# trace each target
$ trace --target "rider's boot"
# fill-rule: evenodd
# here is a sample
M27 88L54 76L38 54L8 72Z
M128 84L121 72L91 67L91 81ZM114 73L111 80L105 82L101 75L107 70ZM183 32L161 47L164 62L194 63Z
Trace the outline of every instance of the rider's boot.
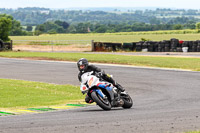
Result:
M86 94L85 101L87 103L93 103L94 101L87 95Z
M126 91L125 90L120 84L116 83L115 84L114 86L119 90L122 92Z

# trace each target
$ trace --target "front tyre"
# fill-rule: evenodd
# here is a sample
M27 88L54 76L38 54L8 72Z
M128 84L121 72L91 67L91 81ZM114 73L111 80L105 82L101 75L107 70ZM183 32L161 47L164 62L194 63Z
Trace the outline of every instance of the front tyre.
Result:
M101 96L98 95L98 92L97 94L94 90L91 94L92 99L103 109L106 110L111 110L111 105L109 101L107 100L102 99Z
M126 108L131 108L133 104L132 98L127 94L123 96L121 96L121 97L124 102L124 105L121 107Z

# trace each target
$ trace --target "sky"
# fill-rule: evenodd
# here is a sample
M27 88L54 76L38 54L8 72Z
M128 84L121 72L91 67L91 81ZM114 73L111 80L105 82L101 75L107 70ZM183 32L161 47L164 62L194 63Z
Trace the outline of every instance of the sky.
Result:
M7 8L32 7L36 7L55 8L63 8L82 7L155 7L168 8L195 9L200 9L200 0L0 0L0 8Z

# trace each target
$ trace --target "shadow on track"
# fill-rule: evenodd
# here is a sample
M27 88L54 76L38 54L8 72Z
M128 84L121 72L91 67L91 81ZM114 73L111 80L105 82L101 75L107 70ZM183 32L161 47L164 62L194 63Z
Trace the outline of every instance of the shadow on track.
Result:
M129 110L133 110L135 108L125 109L120 107L118 108L112 108L112 109L108 111L104 110L97 106L91 106L89 107L81 108L75 111L78 112L104 112L102 111L108 112L121 111ZM96 108L93 108L94 107Z

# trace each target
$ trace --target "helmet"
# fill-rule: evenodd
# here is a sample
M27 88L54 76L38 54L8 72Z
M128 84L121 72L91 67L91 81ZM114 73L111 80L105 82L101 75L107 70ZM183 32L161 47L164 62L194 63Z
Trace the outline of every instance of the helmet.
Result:
M77 64L79 71L83 71L87 70L89 64L87 59L83 58L82 58L78 60ZM83 66L83 67L82 68L82 66Z

